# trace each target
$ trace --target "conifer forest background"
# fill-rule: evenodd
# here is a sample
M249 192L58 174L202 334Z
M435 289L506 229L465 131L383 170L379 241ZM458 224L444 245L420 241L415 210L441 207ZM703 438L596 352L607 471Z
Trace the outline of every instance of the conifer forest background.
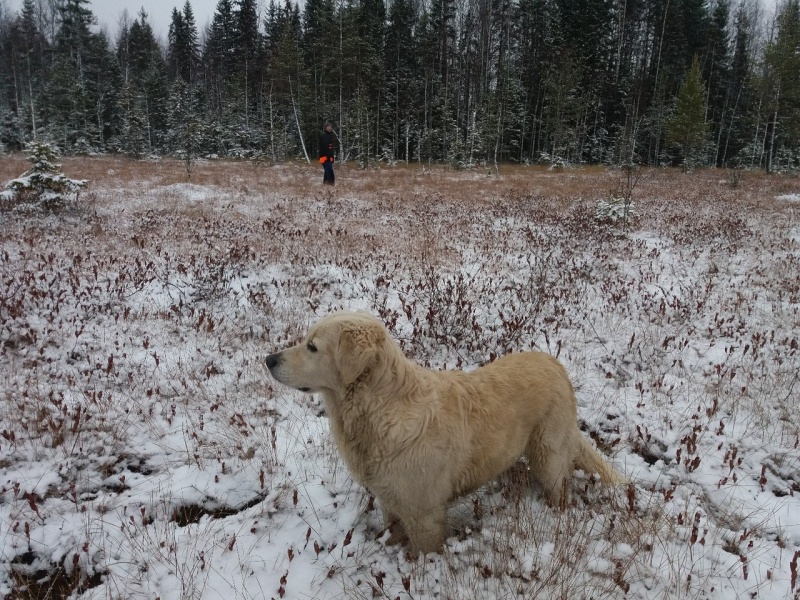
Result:
M137 157L152 155L250 157L271 161L316 158L317 134L327 120L333 124L341 143L340 157L368 167L376 161L438 163L461 167L507 163L685 165L774 170L800 170L800 0L780 0L773 15L753 0L362 0L219 0L208 28L198 28L189 0L173 10L167 40L157 39L145 12L122 17L114 32L99 28L87 0L25 0L16 13L0 0L0 151L16 151L33 138L52 141L65 153L121 153Z

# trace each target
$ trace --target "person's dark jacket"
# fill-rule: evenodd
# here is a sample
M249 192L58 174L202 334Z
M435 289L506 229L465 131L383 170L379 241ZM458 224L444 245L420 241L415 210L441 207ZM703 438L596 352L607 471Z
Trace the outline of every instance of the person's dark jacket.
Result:
M319 140L319 158L328 157L329 159L333 159L335 155L335 147L336 139L333 132L322 131Z

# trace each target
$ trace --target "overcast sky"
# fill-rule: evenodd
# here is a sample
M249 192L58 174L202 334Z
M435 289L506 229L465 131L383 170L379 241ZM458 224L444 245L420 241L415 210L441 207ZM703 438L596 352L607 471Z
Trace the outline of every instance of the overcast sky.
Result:
M118 24L122 11L127 9L130 22L136 17L142 7L148 15L148 19L157 37L165 41L167 36L172 11L175 6L181 11L186 0L90 0L89 7L97 18L99 26L105 29L113 41L119 28ZM190 0L198 30L202 31L210 22L216 7L218 0ZM14 15L21 7L24 0L0 0L10 11Z
M98 25L106 30L112 41L116 38L120 16L126 8L131 22L136 17L139 11L143 7L148 15L148 19L157 38L166 41L172 11L175 6L181 11L186 0L90 0L89 5L92 11L98 20ZM198 30L200 34L210 22L216 7L218 0L190 0ZM0 4L4 4L14 15L22 5L23 0L0 0ZM778 0L761 0L763 4L771 14ZM259 6L265 2L258 2Z

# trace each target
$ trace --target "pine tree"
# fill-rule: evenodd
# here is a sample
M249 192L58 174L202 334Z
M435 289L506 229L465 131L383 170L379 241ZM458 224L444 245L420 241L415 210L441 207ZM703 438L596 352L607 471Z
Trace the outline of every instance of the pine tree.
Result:
M706 120L706 89L702 81L699 60L696 56L676 97L674 113L668 123L667 138L668 142L677 146L681 152L684 169L688 171L700 162L701 154L708 139L708 126Z
M0 143L16 149L34 135L53 137L67 151L100 149L105 145L137 155L160 149L179 151L174 132L182 106L191 100L194 117L205 120L198 136L203 152L243 156L266 150L274 160L300 155L327 119L335 122L344 154L368 166L374 159L444 161L455 165L508 161L532 162L543 154L571 161L656 163L669 158L697 161L696 149L677 133L687 116L688 75L696 55L707 94L704 109L709 159L722 166L736 160L772 168L793 166L800 149L800 108L796 33L798 0L782 0L770 41L759 47L756 32L766 27L746 0L608 0L305 0L302 13L295 0L219 0L201 49L190 0L172 10L166 56L162 56L145 14L123 24L116 42L116 61L111 61L107 40L96 28L88 0L19 0L20 12L12 15L0 0ZM262 35L257 21L259 5L266 7Z
M611 71L610 61L614 54L613 49L614 40L612 36L613 29L614 7L608 0L557 0L560 11L561 33L564 40L575 48L574 60L579 63L584 79L582 83L585 88L602 89ZM580 44L574 45L573 40L580 40Z
M545 120L544 133L549 143L549 150L547 158L551 166L561 166L580 160L579 139L582 134L580 128L582 124L580 119L585 102L581 95L583 90L580 84L583 78L582 61L574 59L568 51L562 51L561 57L548 69L545 83L543 116Z
M89 135L81 136L80 140L83 147L83 153L101 151L114 132L115 122L115 111L121 82L121 78L118 64L111 50L111 45L104 32L93 35L93 45L94 51L87 70L87 75L89 82L90 93L93 100L92 115L97 132L97 137L93 140Z
M333 0L307 0L304 7L303 20L303 39L302 46L304 67L310 78L310 92L311 104L308 108L308 114L314 125L314 129L321 129L325 121L330 119L336 112L336 102L338 98L335 72L331 67L331 56L338 44L335 33L334 6Z
M357 50L360 67L358 90L360 107L359 114L359 137L363 140L360 145L363 165L368 166L370 158L382 155L379 129L384 97L385 77L383 56L385 39L385 28L386 14L383 0L361 0L356 11L356 34L359 42Z

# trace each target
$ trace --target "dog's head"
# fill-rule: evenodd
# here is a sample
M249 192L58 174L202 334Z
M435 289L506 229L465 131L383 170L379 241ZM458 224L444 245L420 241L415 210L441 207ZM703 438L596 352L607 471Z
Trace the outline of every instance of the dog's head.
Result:
M266 364L272 375L277 381L304 392L312 393L329 391L342 392L350 385L369 375L379 360L388 336L383 324L376 318L366 313L356 312L340 312L325 317L312 326L302 343L267 357Z

